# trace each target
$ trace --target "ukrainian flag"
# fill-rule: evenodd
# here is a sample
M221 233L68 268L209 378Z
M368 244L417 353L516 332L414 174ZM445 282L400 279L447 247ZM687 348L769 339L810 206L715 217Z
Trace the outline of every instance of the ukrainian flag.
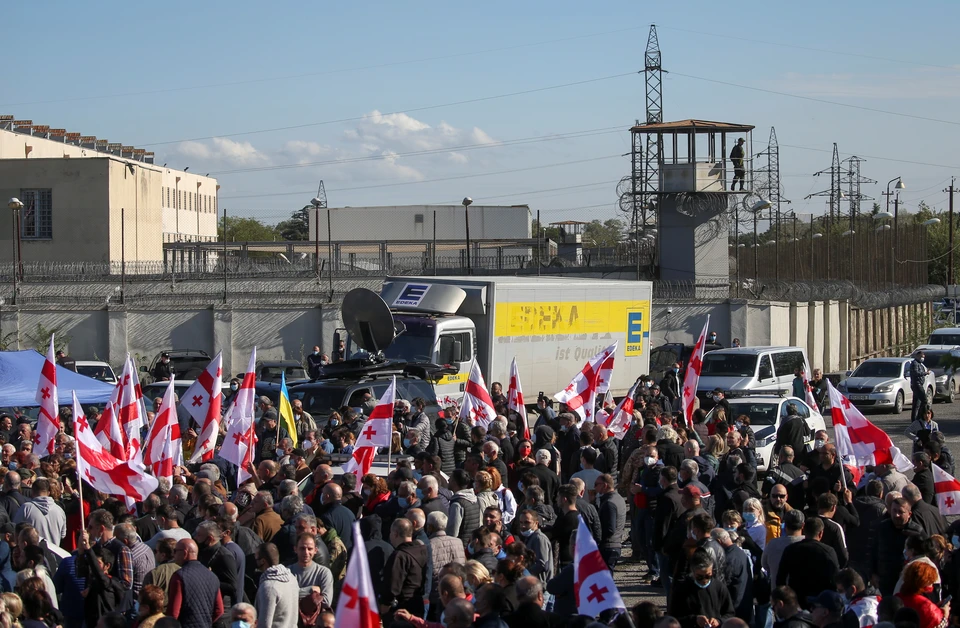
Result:
M285 380L285 373L281 373L281 388L278 409L281 420L281 424L286 428L287 432L293 443L295 448L297 445L297 434L293 412L289 394Z

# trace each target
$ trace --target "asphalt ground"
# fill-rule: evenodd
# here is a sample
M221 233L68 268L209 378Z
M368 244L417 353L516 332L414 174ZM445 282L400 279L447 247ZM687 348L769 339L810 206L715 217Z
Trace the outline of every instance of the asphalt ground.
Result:
M660 608L665 610L666 599L662 587L651 587L648 582L641 581L641 576L647 572L646 564L642 562L630 562L632 553L629 542L623 548L623 562L617 566L614 574L615 580L625 603L629 607L641 601L650 601L656 603ZM947 444L956 460L960 454L960 398L955 404L937 403L933 406L934 412L934 419L945 436ZM903 433L912 420L909 405L900 415L863 413L869 420L889 434L894 444L909 456L912 450L912 442ZM826 424L831 425L830 416L824 416ZM628 516L627 536L629 540L630 524Z

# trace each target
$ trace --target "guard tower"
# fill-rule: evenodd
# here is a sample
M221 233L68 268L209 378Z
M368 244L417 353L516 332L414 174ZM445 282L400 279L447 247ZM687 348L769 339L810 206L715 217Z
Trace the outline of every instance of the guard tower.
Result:
M558 245L558 257L569 260L576 263L582 263L582 239L585 228L589 223L585 222L568 220L559 222L550 223L550 226L557 227L560 232L560 241Z
M729 285L728 241L729 233L728 209L752 192L753 183L752 132L754 126L701 120L689 119L680 121L635 125L630 132L639 135L655 135L659 148L657 201L658 275L660 279L692 284L691 298L726 296ZM731 154L737 145L743 160L732 163Z

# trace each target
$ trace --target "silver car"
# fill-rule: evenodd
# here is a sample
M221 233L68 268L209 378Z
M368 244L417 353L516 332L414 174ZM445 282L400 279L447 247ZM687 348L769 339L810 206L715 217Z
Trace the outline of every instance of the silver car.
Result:
M960 372L951 368L946 368L943 364L945 357L952 353L956 353L960 347L953 345L921 345L915 350L913 355L922 350L925 355L925 366L933 372L936 381L935 400L949 403L953 402L958 391L960 383Z
M838 390L846 395L853 404L862 410L873 409L899 414L903 409L905 404L913 404L913 395L910 383L910 364L913 358L872 358L864 361L838 386ZM927 399L932 401L936 388L935 375L931 372L927 374L926 385Z

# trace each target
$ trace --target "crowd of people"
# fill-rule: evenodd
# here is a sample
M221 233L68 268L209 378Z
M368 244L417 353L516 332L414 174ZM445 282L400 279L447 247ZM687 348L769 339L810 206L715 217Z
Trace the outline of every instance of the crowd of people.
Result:
M357 593L343 588L357 529L362 536L378 610L384 626L495 628L585 626L597 620L626 628L744 628L866 628L888 620L900 628L942 628L950 619L949 596L960 587L959 524L948 525L936 506L931 464L953 471L953 459L929 409L907 430L915 442L911 480L891 465L880 465L859 478L842 466L827 432L809 433L799 415L789 412L775 437L776 461L762 482L757 480L756 438L745 416L733 416L721 390L713 393L714 412L697 409L689 429L674 411L678 373L672 369L659 383L641 376L631 425L622 439L541 396L531 416L509 413L502 386L494 382L490 391L498 416L486 427L459 420L456 406L429 417L425 399L397 400L394 409L393 464L386 475L335 474L332 455L349 454L376 399L315 419L294 401L297 448L283 427L269 398L259 399L255 460L246 468L252 477L237 485L237 469L217 455L208 463L177 468L172 485L162 480L156 492L131 509L122 499L97 493L77 472L69 409L63 408L55 454L40 458L34 452L30 420L25 416L0 416L0 626L91 628L201 626L334 628L339 597ZM647 567L641 581L664 591L666 607L647 602L597 618L578 616L574 567L576 534L582 517L608 569L617 573L626 560ZM86 419L100 419L94 407Z

